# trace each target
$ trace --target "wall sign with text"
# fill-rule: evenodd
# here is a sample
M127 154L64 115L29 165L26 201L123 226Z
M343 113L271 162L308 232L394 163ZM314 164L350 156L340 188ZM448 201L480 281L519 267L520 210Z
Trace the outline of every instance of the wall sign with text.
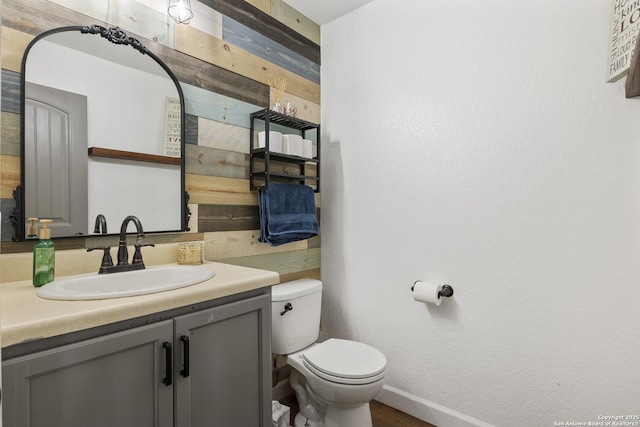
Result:
M640 29L640 0L612 0L609 45L609 55L607 77L607 82L612 82L617 80L623 76L628 70L631 63L632 55Z
M165 156L180 157L181 155L181 113L180 109L181 107L179 98L166 97L165 110L165 118L164 122L165 126Z

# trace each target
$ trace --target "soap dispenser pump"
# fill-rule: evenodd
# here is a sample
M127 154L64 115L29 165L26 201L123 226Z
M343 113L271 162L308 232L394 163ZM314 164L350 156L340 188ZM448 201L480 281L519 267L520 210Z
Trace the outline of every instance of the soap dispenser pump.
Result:
M38 233L36 223L38 220L38 218L28 218L27 220L29 224L27 228L27 232L26 239L38 239Z
M50 219L39 220L42 225L42 229L40 231L40 241L34 245L33 254L33 285L37 288L53 281L55 276L55 246L51 238L51 230L47 226L53 221Z

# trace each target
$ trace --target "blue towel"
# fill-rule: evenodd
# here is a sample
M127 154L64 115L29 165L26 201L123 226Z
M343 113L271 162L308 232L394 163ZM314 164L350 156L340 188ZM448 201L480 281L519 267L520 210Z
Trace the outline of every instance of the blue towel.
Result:
M319 227L316 215L314 192L311 187L298 184L270 183L269 188L259 190L259 203L261 234L258 241L268 243L272 246L277 246L287 243L307 239L319 234Z

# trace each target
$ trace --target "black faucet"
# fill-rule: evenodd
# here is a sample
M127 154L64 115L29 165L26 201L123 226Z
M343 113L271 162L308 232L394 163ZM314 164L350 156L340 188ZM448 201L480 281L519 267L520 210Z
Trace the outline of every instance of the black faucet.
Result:
M122 223L120 231L120 238L117 257L119 266L128 265L128 251L127 246L126 233L129 222L133 222L136 227L137 232L137 236L136 245L144 238L144 233L142 225L140 221L136 216L130 215L125 218ZM144 268L144 265L141 267ZM137 263L140 264L141 262Z
M148 246L155 246L152 244L143 244L139 243L144 239L144 233L142 225L140 221L137 217L130 215L123 220L120 231L120 237L117 258L117 265L113 265L111 258L109 247L91 248L86 250L103 249L104 254L101 266L99 270L99 274L139 270L144 269L145 267L142 256L141 247ZM137 237L134 254L131 264L128 261L127 234L127 229L129 222L133 222L136 227ZM94 232L99 232L99 227L102 227L102 233L106 235L106 220L101 214L96 219L96 228Z
M118 250L118 265L116 266L118 271L127 271L143 269L145 268L140 247L149 246L156 246L152 244L143 244L139 243L144 239L144 233L142 225L140 221L136 216L130 215L123 220L120 231L120 238ZM137 236L134 253L131 264L128 263L128 252L126 238L126 233L129 222L133 222L136 227Z
M103 247L88 248L87 251L88 252L99 249L104 251L99 273L108 273L110 268L114 265L111 257L110 250L111 249L108 245ZM93 232L97 234L107 234L107 222L105 216L102 214L98 214L95 221L94 231Z
M98 214L95 221L94 232L94 233L99 234L107 234L107 222L105 216L102 214Z

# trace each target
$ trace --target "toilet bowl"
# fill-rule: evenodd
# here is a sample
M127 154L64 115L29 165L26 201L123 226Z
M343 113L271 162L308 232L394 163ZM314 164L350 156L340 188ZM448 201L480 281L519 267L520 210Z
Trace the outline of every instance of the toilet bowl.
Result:
M353 341L333 338L320 343L315 342L318 339L322 283L316 280L303 279L274 286L272 290L272 351L276 354L286 355L288 364L293 368L289 379L298 399L300 411L295 421L295 427L372 427L369 403L380 391L384 383L384 377L386 370L386 358L381 352L369 345Z
M371 426L371 421L369 403L380 391L384 383L383 379L386 369L386 358L376 349L367 345L352 341L336 339L330 339L325 342L313 345L287 357L287 362L299 375L291 376L292 386L297 393L298 399L303 391L321 415L324 415L323 421L325 426L347 427L352 426ZM296 383L305 388L302 391ZM303 410L301 418L305 417Z

